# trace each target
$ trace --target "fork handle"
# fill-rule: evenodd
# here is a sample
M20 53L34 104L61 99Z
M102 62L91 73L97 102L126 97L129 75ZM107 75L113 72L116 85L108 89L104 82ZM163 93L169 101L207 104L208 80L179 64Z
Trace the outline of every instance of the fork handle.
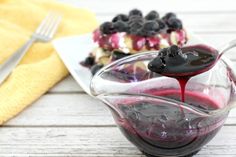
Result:
M13 70L18 64L21 60L25 54L29 49L31 46L36 40L34 37L32 37L20 48L9 58L1 65L0 66L0 84L4 81Z

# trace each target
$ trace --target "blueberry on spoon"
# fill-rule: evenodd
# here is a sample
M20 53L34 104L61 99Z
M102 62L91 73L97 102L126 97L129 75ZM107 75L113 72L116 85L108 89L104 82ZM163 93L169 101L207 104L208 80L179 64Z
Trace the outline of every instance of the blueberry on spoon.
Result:
M165 58L167 63L174 66L177 65L181 65L179 64L185 63L187 57L186 55L182 53L182 51L178 46L175 45L171 46L171 47L167 49L167 56Z
M153 72L157 73L162 74L164 70L166 65L165 66L165 62L164 59L160 57L157 57L153 59L148 65L148 69Z
M164 76L177 77L175 78L186 76L186 77L190 77L199 74L208 70L214 65L217 58L218 51L207 46L203 45L199 45L191 46L180 48L178 46L174 45L170 47L165 49L164 49L159 52L159 55L150 62L149 61L148 67L150 71L158 73Z

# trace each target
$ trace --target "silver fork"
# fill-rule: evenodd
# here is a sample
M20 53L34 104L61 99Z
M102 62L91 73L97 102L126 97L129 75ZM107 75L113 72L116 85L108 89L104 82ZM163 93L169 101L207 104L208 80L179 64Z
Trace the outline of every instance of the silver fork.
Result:
M58 27L61 20L61 16L55 13L51 12L52 13L49 13L41 23L36 30L32 35L30 39L20 48L8 59L1 65L0 66L0 85L7 77L18 64L34 42L47 42L51 40L56 32Z

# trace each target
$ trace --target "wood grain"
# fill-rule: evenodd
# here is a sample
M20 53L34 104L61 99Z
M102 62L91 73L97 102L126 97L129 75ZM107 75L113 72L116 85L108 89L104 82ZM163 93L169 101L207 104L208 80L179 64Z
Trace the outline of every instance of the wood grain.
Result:
M70 74L68 77L67 77L61 81L55 86L51 89L50 90L48 93L66 93L70 92L68 93L80 92L84 92L82 88L80 86L73 78Z
M0 143L0 157L7 155L14 154L14 156L68 156L91 157L99 156L100 157L109 157L113 156L120 157L143 157L139 151L129 142L125 138L116 127L100 127L76 128L66 127L60 128L48 127L43 129L39 128L26 127L22 128L7 127L0 129L0 136L1 134ZM235 143L236 139L236 127L230 127L224 126L215 138L207 145L202 149L196 157L211 157L215 156L220 157L232 157L236 156L236 147Z
M103 103L85 94L48 94L43 96L35 103L30 107L23 111L20 115L8 122L5 126L63 126L110 126L110 125L114 126L114 123L110 113Z
M90 96L83 94L78 94L74 93L72 94L49 94L44 96L18 116L7 123L5 126L35 126L39 127L50 126L69 126L78 127L85 126L83 127L94 126L116 126L113 120L110 112L105 105L98 100L96 100ZM226 122L226 125L236 125L236 111L234 108L231 112Z

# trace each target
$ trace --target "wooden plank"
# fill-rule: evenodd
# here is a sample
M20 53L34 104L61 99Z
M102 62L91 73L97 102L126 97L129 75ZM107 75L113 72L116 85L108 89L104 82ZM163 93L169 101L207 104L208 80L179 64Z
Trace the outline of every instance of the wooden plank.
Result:
M1 139L0 137L0 156L45 156L72 156L95 157L110 157L114 156L121 157L143 157L139 151L129 142L125 138L116 127L103 127L99 128L93 127L83 128L65 128L67 127L59 128L50 127L42 128L37 128L25 127L27 128L2 127L0 130ZM235 143L236 139L236 126L225 126L211 142L202 149L196 157L223 157L236 156L236 147Z
M99 1L95 2L92 0L79 0L81 1L73 0L59 0L59 1L70 4L75 5L73 6L88 8L96 13L104 14L118 12L124 12L133 8L140 8L145 11L144 12L148 11L152 9L156 9L160 11L161 12L171 11L180 12L190 13L207 12L214 12L212 13L221 12L233 12L236 10L235 5L235 1L233 0L226 0L217 2L217 4L215 0L200 0L196 1L182 0L164 0L166 1L160 0L150 0L146 1L140 0L128 0L130 1L123 0L119 0L119 3L114 3L114 1L108 0Z
M29 107L16 117L4 125L9 126L105 126L114 125L114 123L111 115L107 108L99 101L85 94L48 94L43 96L36 102Z
M45 126L116 126L113 120L110 112L104 104L97 100L85 94L47 94L40 99L25 110L15 118L4 125L7 126L38 126L36 127ZM236 125L236 110L232 110L228 119L227 120L226 125Z
M69 76L64 79L51 89L50 89L49 93L56 93L71 92L69 93L76 92L84 92L82 88L80 86L73 78L70 74Z

